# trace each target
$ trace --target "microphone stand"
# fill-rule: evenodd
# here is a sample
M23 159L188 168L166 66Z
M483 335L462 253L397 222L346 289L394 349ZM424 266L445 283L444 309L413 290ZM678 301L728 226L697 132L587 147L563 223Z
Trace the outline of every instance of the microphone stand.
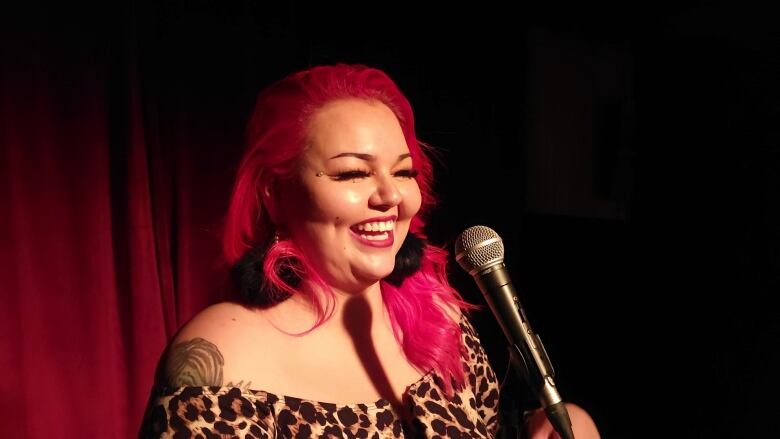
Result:
M486 300L494 315L505 317L497 319L507 337L511 362L515 370L540 400L548 419L562 439L575 439L567 410L557 391L554 381L554 370L541 340L530 326L517 297L513 293L514 289L503 262L481 271L481 273L493 272L495 276L474 276L481 291L503 291L508 294L485 294ZM519 316L519 327L508 326L502 323L512 321L513 309ZM519 345L511 340L524 340ZM512 335L512 332L520 329L519 333Z
M521 382L519 371L515 366L515 362L510 351L510 361L507 365L507 369L500 386L499 417L499 427L497 439L521 439L524 437L525 423L525 415L528 410L533 407L538 407L538 401L534 401L528 398L528 392L521 391L528 388L528 382Z
M500 386L499 421L498 439L527 439L526 432L526 418L532 410L542 408L539 400L528 390L532 387L526 363L518 354L513 353L513 348L508 348L509 360L504 378ZM564 439L573 439L574 437L569 426L568 413L564 411L563 415L557 414L552 419L563 416L562 423L567 425L561 429L565 432L560 436ZM560 433L559 427L554 425L555 431Z

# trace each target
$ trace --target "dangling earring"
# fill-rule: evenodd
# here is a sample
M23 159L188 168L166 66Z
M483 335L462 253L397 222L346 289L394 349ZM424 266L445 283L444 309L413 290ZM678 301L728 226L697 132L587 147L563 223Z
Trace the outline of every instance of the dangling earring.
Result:
M280 235L279 231L278 230L274 232L272 239L272 246L278 244L281 238Z
M406 237L395 258L395 266L393 271L385 280L391 284L400 287L404 280L415 273L420 269L424 255L424 250L427 242L422 238L410 232L409 232Z

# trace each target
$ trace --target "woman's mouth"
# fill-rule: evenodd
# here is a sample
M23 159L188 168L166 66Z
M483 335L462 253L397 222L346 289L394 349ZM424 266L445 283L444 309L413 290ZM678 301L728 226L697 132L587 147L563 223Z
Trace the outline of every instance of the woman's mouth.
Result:
M393 245L394 241L394 235L395 217L381 218L373 219L351 226L350 230L356 238L363 244L373 247L388 247Z

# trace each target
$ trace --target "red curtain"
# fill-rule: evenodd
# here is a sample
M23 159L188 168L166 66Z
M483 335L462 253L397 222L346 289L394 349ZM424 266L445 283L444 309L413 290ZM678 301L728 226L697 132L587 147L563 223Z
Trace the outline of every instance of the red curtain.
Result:
M218 235L220 219L226 205L240 144L240 133L207 126L210 112L188 110L168 95L162 98L155 87L142 87L134 32L123 14L106 16L98 25L77 28L88 21L61 20L57 12L37 10L13 30L13 39L4 38L0 79L0 360L0 413L4 436L35 438L54 437L131 437L136 436L160 353L178 328L197 311L218 300L228 291L225 268L220 261Z

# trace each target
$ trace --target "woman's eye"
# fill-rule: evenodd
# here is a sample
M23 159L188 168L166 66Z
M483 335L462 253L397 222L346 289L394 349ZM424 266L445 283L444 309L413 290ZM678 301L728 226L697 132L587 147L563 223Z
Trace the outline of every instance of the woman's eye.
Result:
M363 170L351 170L336 173L331 175L331 178L336 181L354 181L370 177L375 175L375 172ZM411 168L397 171L393 173L393 176L404 179L412 179L418 176L418 171Z
M353 170L341 172L334 174L331 178L337 181L357 180L358 179L366 178L372 175L370 172L361 170Z
M417 177L417 176L419 172L415 169L403 169L405 170L400 170L394 173L395 176L407 179L411 179Z

